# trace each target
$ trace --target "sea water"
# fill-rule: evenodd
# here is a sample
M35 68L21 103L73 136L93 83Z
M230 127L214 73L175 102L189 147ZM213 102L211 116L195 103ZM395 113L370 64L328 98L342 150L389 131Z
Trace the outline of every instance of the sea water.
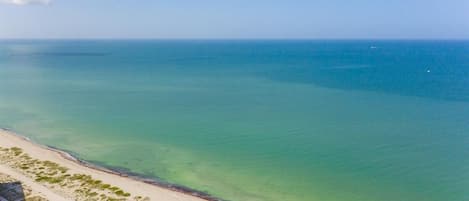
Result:
M469 201L469 41L394 41L301 40L294 41L240 40L5 40L0 42L0 126L10 128L39 142L73 152L83 159L105 166L133 172L152 178L193 188L227 200L245 201Z

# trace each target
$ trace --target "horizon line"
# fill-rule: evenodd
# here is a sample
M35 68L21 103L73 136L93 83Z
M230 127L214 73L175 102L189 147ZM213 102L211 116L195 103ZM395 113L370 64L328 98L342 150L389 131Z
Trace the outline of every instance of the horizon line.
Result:
M310 40L384 40L419 40L423 41L428 40L445 40L449 41L451 40L455 41L460 40L469 40L469 38L215 38L217 37L211 38L153 38L134 38L130 37L128 38L124 37L120 38L121 37L111 38L96 37L74 38L70 37L56 38L45 38L34 37L30 38L0 38L0 40L219 40L217 41L224 40L278 40L276 41L285 40L295 41Z

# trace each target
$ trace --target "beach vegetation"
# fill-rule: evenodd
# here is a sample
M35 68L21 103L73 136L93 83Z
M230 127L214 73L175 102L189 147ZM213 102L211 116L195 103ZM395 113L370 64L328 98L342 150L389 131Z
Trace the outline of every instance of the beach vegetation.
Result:
M113 186L109 188L111 191L116 191L121 190L117 187Z
M56 171L51 171L53 172L49 172L48 175L53 176L53 175L57 175L58 172Z
M21 148L17 147L12 147L10 150L15 154L13 155L18 156L23 153L23 150Z
M114 193L119 196L123 196L124 194L125 193L121 190L119 190Z
M103 190L109 188L110 188L111 185L107 184L102 184L98 187Z
M31 160L32 159L28 154L24 154L20 156L26 160ZM33 163L36 161L31 161Z

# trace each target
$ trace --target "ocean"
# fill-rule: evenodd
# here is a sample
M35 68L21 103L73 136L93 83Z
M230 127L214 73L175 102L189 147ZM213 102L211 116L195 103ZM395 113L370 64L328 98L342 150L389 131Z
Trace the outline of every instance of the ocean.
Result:
M226 200L244 201L469 201L469 41L453 40L186 40L0 40L0 127L9 128L38 142L69 151L83 159L103 166L139 174L147 177L196 189Z

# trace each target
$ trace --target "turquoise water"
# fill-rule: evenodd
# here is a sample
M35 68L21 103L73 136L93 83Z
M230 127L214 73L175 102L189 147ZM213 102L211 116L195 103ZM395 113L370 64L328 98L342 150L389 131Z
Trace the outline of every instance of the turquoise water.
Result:
M72 151L82 158L104 165L128 170L154 178L191 187L228 200L256 201L465 201L469 199L469 41L218 41L23 41L0 41L0 126L10 128L39 142Z

